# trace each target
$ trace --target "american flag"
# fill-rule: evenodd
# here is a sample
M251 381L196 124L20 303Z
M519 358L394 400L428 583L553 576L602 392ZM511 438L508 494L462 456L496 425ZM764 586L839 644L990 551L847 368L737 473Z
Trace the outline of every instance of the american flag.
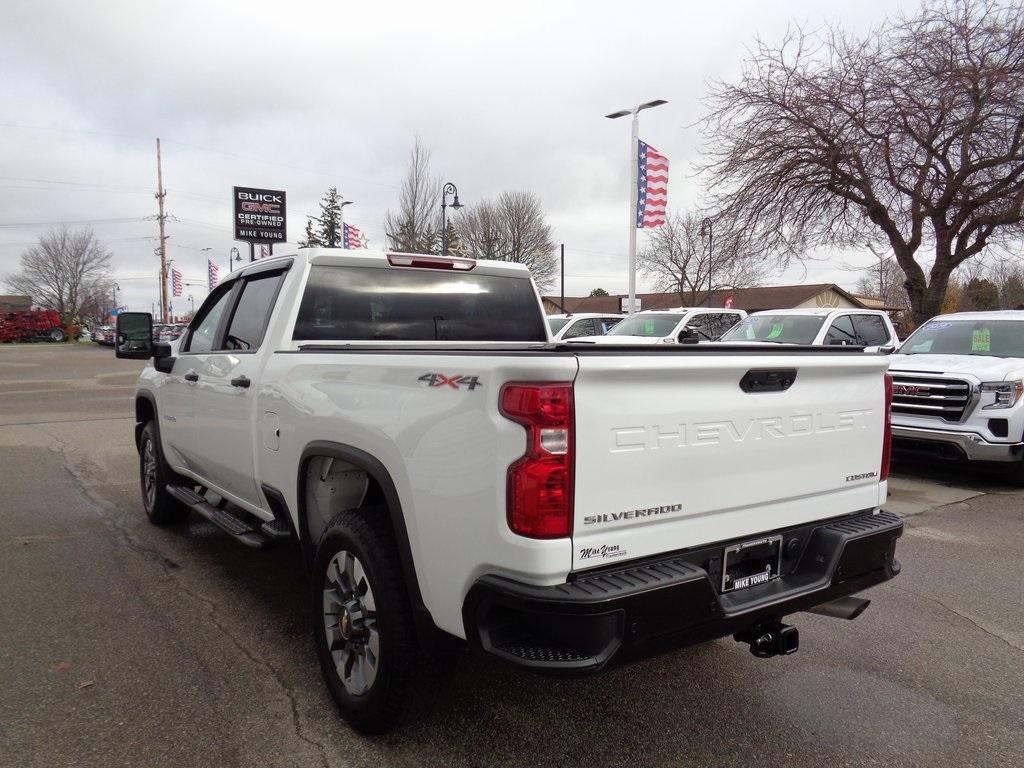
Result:
M173 268L172 269L172 293L174 297L181 297L183 290L183 281L181 272Z
M653 228L664 225L666 213L669 160L643 141L638 141L638 191L636 217L636 228Z
M269 246L265 245L260 245L260 258L268 258L271 254Z
M365 239L361 231L357 228L348 224L343 224L343 248L350 249L366 248Z
M219 279L219 271L217 265L212 260L208 260L208 278L209 290L212 291L217 286Z

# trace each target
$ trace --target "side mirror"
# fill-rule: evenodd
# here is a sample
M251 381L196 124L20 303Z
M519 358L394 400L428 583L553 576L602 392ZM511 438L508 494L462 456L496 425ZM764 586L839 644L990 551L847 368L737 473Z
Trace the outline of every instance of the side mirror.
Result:
M153 354L152 327L152 316L148 313L127 312L118 314L116 322L115 353L116 358L137 359L149 359Z
M678 343L683 344L694 344L699 343L699 335L693 328L685 327L680 333L678 339Z

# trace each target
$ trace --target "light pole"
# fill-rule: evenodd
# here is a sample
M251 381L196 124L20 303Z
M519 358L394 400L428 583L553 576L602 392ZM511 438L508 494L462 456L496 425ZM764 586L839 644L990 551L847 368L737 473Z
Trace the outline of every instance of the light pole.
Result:
M229 254L229 272L233 272L233 265L236 261L240 263L241 259L239 249L236 247L231 247Z
M194 302L193 295L189 293L188 299L190 303L190 319L195 316L194 315Z
M628 314L633 314L635 307L636 277L636 245L638 186L638 136L639 130L638 115L640 111L666 104L667 100L658 99L635 106L631 109L619 110L604 117L611 119L615 119L629 115L632 115L629 163L630 171L629 224L628 258L629 270L629 301Z
M116 311L118 307L118 301L117 296L119 289L119 284L114 281L112 288L113 294L113 298L114 310Z
M713 220L709 217L703 217L699 234L703 241L706 237L708 242L707 259L709 284L707 298L707 305L710 309L712 302L713 278Z
M459 200L457 187L452 182L446 182L442 189L442 199L441 203L442 215L442 255L448 256L448 239L446 213L448 196L452 195L454 199L450 207L456 210L464 207Z

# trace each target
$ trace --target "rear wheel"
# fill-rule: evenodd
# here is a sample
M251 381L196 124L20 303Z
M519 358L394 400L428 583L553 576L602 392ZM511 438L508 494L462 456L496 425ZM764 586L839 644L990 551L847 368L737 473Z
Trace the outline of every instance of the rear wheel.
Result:
M154 422L150 421L143 428L139 443L140 469L140 483L144 507L148 518L154 525L164 525L184 521L188 515L189 510L168 494L166 488L173 472L165 465L160 449Z
M64 342L66 339L66 333L64 329L60 327L54 327L48 332L47 337L51 342Z
M415 673L422 663L417 643L410 604L385 508L376 507L340 512L326 529L318 546L314 562L313 579L314 627L318 656L329 689L343 717L357 730L367 734L387 732L405 719L412 696Z

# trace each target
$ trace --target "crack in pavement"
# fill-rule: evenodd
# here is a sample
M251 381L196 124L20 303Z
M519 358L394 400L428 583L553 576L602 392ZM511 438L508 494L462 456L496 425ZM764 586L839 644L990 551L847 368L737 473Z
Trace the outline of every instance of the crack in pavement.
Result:
M71 455L78 450L59 436L47 430L43 430L53 441L50 450L61 455L64 468L82 492L85 498L123 541L128 548L146 559L157 563L163 572L166 580L170 582L180 591L206 607L209 620L253 665L265 669L279 686L290 704L293 728L296 737L316 750L324 767L330 768L327 748L324 743L304 733L295 690L286 683L280 671L270 663L256 655L218 619L216 602L196 592L185 583L177 573L178 566L161 552L138 539L114 513L118 510L117 505L103 497L91 486L87 465L96 466L90 462L76 463Z
M1024 646L1017 644L1007 637L994 630L990 629L971 617L957 610L939 599L926 595L920 593L892 583L891 588L898 591L908 594L933 603L943 608L953 614L963 619L990 636L1001 641L1013 649L1020 651L1024 651Z

